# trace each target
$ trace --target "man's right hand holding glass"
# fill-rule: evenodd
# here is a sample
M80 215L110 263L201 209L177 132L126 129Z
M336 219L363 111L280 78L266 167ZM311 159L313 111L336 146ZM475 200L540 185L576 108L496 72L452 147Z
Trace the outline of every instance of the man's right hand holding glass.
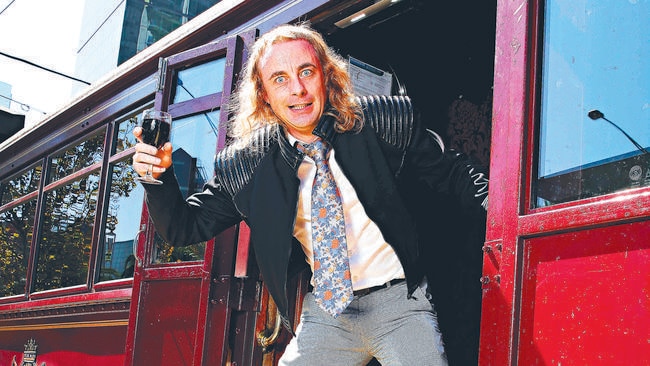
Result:
M166 142L160 150L154 146L146 144L142 142L142 128L138 126L134 128L133 133L138 142L135 146L135 153L132 158L133 160L133 169L141 176L146 176L148 169L154 178L157 178L171 166L172 162L172 151L173 151L171 142Z

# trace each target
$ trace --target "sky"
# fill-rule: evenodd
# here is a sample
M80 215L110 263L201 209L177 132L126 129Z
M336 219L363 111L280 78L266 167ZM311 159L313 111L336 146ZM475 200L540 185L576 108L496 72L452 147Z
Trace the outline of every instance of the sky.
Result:
M543 71L541 148L540 155L540 176L571 170L583 165L598 164L625 154L639 154L635 146L622 133L602 119L593 121L588 116L588 111L598 109L611 121L629 134L642 146L650 147L650 69L647 64L650 59L650 0L581 0L577 1L552 1L546 9Z
M85 0L66 0L62 1L40 0L0 0L0 52L37 64L49 69L74 77L75 60L80 43L80 33L83 10ZM12 113L26 114L26 127L36 124L48 114L54 113L71 101L73 97L71 93L73 85L78 82L7 57L0 53L0 81L12 85L11 98L18 102L12 102L10 109ZM7 99L0 96L0 105L4 106ZM3 89L0 95L9 97Z

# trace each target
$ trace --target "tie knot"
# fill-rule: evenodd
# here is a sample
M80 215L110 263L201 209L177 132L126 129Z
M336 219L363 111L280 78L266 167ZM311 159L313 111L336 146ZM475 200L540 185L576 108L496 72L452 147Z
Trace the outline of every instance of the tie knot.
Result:
M313 159L318 163L325 161L328 152L330 148L327 143L319 139L309 144L305 144L301 143L299 144L302 148L303 152L309 156Z

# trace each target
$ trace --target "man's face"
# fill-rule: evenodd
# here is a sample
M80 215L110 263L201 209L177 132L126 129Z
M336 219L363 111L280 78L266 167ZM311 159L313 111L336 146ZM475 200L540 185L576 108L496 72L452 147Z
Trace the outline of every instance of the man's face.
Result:
M321 64L311 44L304 40L291 40L271 45L264 55L259 60L258 67L263 85L264 99L270 106L276 115L291 134L303 142L312 142L316 137L311 133L318 122L326 104L327 98L325 83Z

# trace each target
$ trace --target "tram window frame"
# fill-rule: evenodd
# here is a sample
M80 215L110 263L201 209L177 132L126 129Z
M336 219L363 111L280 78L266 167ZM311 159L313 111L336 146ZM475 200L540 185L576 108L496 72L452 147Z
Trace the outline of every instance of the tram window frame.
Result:
M106 168L104 204L105 208L102 213L102 225L100 230L102 234L99 237L96 275L94 279L94 289L100 289L114 287L130 286L133 278L133 272L136 260L135 256L137 241L141 231L141 221L143 214L144 188L134 179L137 174L131 168L135 145L136 141L132 134L132 129L139 125L139 116L144 109L152 107L148 105L141 108L133 110L117 118L112 122L113 130ZM116 211L115 201L127 196L133 204L127 205L129 209L138 210L136 214L127 216L138 222L130 222L131 225L135 224L136 228L132 234L125 236L133 241L129 244L125 242L113 231L117 228L111 226L115 224L119 225L118 211ZM113 196L113 190L115 179L115 168L123 164L125 176L133 178L131 189L125 196ZM131 248L131 254L127 255L119 278L107 278L110 271L104 266L110 257L111 266L107 268L115 269L114 262L118 262L113 256L113 250L123 251ZM109 246L113 239L113 248ZM119 138L123 134L124 140ZM127 126L123 131L122 126Z
M86 131L56 150L42 154L37 160L17 173L0 180L0 191L4 204L0 203L0 214L13 210L31 202L34 206L30 223L29 244L23 255L27 262L23 269L22 291L12 291L0 292L0 304L31 299L41 299L88 292L92 290L103 291L132 287L133 273L125 270L130 275L107 279L102 277L102 265L105 261L107 235L111 218L111 195L115 193L112 185L117 177L112 176L117 166L122 166L121 170L133 180L131 187L139 187L141 193L132 195L133 189L124 195L130 198L139 208L135 215L129 215L127 221L140 221L143 217L144 190L134 179L136 174L131 168L135 142L131 134L132 128L139 124L138 116L146 108L151 108L154 102L150 101L145 105L141 105L117 117L111 117L91 131ZM39 277L47 272L43 272L44 254L43 241L48 241L48 235L44 232L55 225L47 222L59 206L60 200L53 200L51 195L62 189L81 189L84 184L95 184L85 189L83 193L89 201L86 213L86 223L88 231L81 239L83 243L81 271L76 274L76 280L65 285L57 285L39 284ZM74 167L61 166L61 174L51 174L57 160L62 163L74 155L74 149L84 149L81 145L95 138L99 140L92 145L94 158ZM21 196L6 196L5 187L13 180L20 179L35 169L39 169L39 182L34 187L22 192ZM140 230L139 226L132 236L133 240L129 246L133 253ZM132 125L121 131L119 126L126 122ZM66 258L62 266L71 265ZM66 197L67 202L76 198ZM73 221L75 216L71 216L69 222Z
M6 245L1 252L6 253L13 253L9 256L3 254L1 259L3 262L0 266L0 270L3 280L0 289L0 299L24 298L26 291L27 279L30 268L29 264L30 256L36 223L36 216L39 194L39 188L43 179L43 165L41 159L15 174L0 181L0 221L3 225L0 234L0 248ZM30 203L33 203L33 212L31 212L31 218L27 218L23 226L22 230L27 238L22 253L17 253L16 248L12 248L8 237L4 238L5 235L10 235L14 238L20 237L20 232L11 233L11 226L5 224L4 215L12 210L18 209ZM25 191L22 195L16 196L11 196L9 200L5 200L6 188L13 181L21 179L29 179L25 176L30 175L37 174L38 176L36 184L29 184L30 189ZM12 284L16 279L11 277L21 276L25 278L17 279L22 285L22 292L18 292L16 285ZM23 265L11 260L15 253L16 259L24 263ZM20 217L25 217L22 211ZM9 269L12 273L6 273ZM10 291L9 286L14 288Z
M534 98L536 105L532 155L531 184L528 207L533 210L543 210L551 206L579 204L581 200L619 193L634 189L650 187L650 158L645 149L650 147L650 127L643 122L650 113L643 103L644 96L648 95L646 85L650 74L642 65L650 47L642 47L645 43L637 41L648 27L642 15L649 5L638 3L614 6L604 1L577 5L570 3L540 1L541 24L537 42L540 48L535 57L537 90ZM611 44L618 44L617 52L611 52ZM616 123L610 121L600 109L607 112ZM637 138L638 142L622 131L628 131Z
M67 143L61 148L46 155L44 186L40 194L40 203L37 214L39 220L33 243L35 253L33 257L32 281L28 285L28 293L31 298L40 298L88 291L92 285L91 276L95 262L96 252L96 241L98 229L101 225L102 215L97 214L102 211L103 181L102 177L105 157L107 150L107 135L111 130L106 123L98 128L88 132L71 142ZM50 195L61 189L65 189L69 186L71 190L78 189L89 193L90 197L96 189L94 206L88 210L95 211L83 225L91 225L90 230L77 239L82 240L80 249L82 253L81 258L87 260L85 267L85 281L80 281L84 274L78 273L78 283L64 286L57 286L45 284L40 288L39 268L43 268L45 260L44 245L48 238L44 231L48 229L45 225L48 214L52 216L58 206L53 206L49 212L48 201ZM58 176L54 182L50 175L54 158L58 158L67 151L77 148L92 138L101 138L101 158L95 159L93 163L72 171L67 175ZM96 179L96 188L88 191L88 183L83 181L94 175ZM67 261L64 261L63 266L60 270L60 281L64 280L64 272ZM48 259L55 259L57 247L49 247L55 252L48 254ZM42 274L49 276L46 272Z
M223 109L224 92L230 95L230 88L227 84L231 82L235 43L225 42L207 43L198 49L189 50L167 58L164 79L167 86L163 94L163 99L169 102L168 109L175 111L171 129L170 137L175 149L173 153L180 153L184 156L174 158L175 173L181 184L181 191L185 197L202 190L203 183L193 184L202 180L191 178L198 175L206 169L205 160L190 154L183 154L183 149L197 144L191 144L183 134L184 126L188 124L196 126L193 130L198 131L201 125L197 120L203 118L208 122L201 127L209 126L215 137L209 144L201 143L201 147L212 146L209 166L213 167L214 156L225 137L226 131L222 124L227 122ZM163 268L177 266L203 265L207 248L212 245L213 239L182 246L175 246L163 239L157 232L152 230L147 248L145 266L152 268ZM203 71L203 78L194 81L216 80L219 85L215 88L200 89L200 93L187 89L189 80L180 80L182 74L191 74L194 67ZM210 174L203 174L204 181L209 181L214 173ZM214 79L210 79L207 71L214 71ZM185 92L191 97L186 99ZM199 160L205 164L198 164ZM178 96L182 93L183 97Z

